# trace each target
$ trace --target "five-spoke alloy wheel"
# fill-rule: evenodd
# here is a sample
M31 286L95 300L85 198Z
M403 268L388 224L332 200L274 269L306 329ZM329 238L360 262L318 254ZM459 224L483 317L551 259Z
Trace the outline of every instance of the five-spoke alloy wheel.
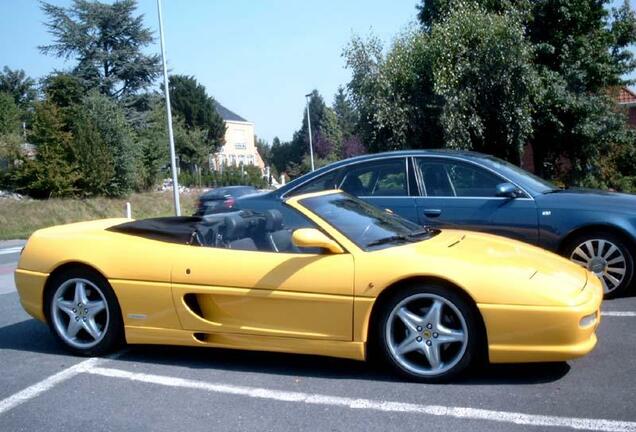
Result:
M106 281L98 275L88 270L79 269L59 275L52 280L47 303L49 325L53 332L62 343L70 350L77 354L84 355L99 355L111 350L116 344L120 342L123 328L118 305L112 290Z
M400 372L410 378L426 382L444 381L458 374L468 367L474 357L480 339L474 311L464 298L453 291L439 286L411 287L402 291L387 302L381 315L379 332L380 346L386 360Z
M629 250L621 239L609 233L595 233L577 237L570 242L566 248L566 253L570 260L586 268L598 276L603 285L605 296L609 298L619 296L627 290L632 278L634 263Z

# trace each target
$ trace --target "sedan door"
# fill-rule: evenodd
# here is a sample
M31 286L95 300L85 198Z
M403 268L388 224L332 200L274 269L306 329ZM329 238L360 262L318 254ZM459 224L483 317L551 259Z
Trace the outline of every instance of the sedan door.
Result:
M497 185L508 182L505 178L477 164L456 159L437 157L416 157L416 169L424 194L416 199L419 222L423 224L487 232L521 240L535 244L538 240L538 218L536 202L527 194L519 188L516 197L497 197Z

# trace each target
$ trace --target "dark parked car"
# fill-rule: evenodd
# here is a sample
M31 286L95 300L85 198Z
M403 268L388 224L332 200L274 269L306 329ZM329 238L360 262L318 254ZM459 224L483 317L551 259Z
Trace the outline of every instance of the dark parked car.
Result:
M617 296L626 292L632 281L636 251L636 195L584 189L562 189L515 166L497 158L473 152L431 150L427 151L400 151L361 156L334 163L294 180L272 193L282 198L297 194L334 188L339 188L382 208L386 208L419 224L450 227L454 226L501 235L522 240L556 252L594 271L603 282L607 297Z
M242 196L258 192L257 188L250 186L229 186L212 189L206 192L199 197L198 205L195 215L200 216L217 212L226 211L234 206L235 199Z

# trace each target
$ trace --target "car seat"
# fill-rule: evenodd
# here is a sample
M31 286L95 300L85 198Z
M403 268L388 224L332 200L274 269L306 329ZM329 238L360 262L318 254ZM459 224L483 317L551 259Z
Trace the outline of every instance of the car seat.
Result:
M272 209L265 211L265 223L266 237L272 250L276 252L297 252L298 248L292 243L292 231L289 229L285 229L283 223L283 215L279 210Z

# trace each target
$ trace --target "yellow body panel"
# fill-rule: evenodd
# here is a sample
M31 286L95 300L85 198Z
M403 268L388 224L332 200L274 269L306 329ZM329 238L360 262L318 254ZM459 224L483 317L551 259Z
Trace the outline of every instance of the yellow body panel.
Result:
M475 303L487 330L490 360L494 362L554 361L578 357L590 351L596 343L595 331L599 317L590 327L582 328L579 323L584 316L598 312L603 295L601 284L593 274L561 257L524 243L485 234L455 230L445 230L429 240L367 252L362 250L331 226L303 207L299 200L331 191L291 198L287 203L309 217L345 251L341 254L316 255L232 250L175 244L107 231L107 227L121 223L126 219L112 219L54 227L36 232L27 244L16 271L16 283L24 309L38 319L45 321L42 302L46 280L54 270L67 263L82 263L92 267L108 279L120 303L128 343L207 346L304 353L363 359L376 299L385 290L408 281L444 281L464 291Z

